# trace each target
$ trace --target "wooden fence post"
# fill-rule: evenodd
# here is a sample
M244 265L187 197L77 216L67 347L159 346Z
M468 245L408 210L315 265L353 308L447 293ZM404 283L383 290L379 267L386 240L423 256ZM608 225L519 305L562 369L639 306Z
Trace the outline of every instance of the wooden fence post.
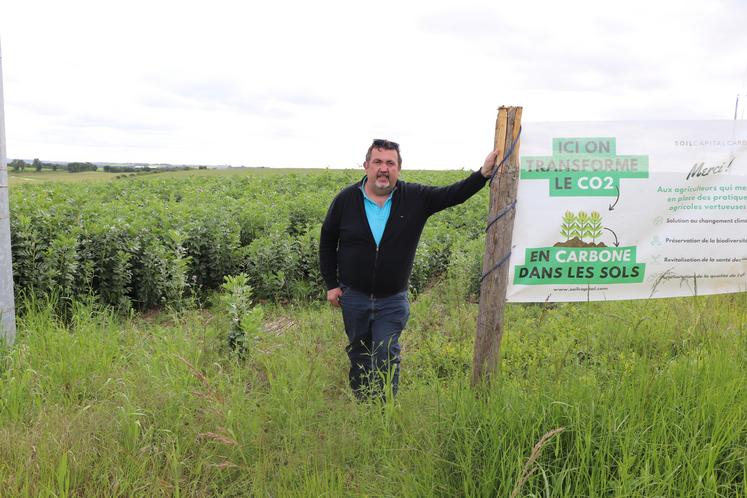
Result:
M508 152L510 155L495 175L490 188L489 214L488 221L493 223L488 226L486 237L486 249L484 258L477 328L474 353L472 385L476 385L488 380L497 368L503 329L504 308L508 279L513 226L519 177L519 138L521 123L522 107L499 107L495 131L495 148L499 152L497 162L501 161Z

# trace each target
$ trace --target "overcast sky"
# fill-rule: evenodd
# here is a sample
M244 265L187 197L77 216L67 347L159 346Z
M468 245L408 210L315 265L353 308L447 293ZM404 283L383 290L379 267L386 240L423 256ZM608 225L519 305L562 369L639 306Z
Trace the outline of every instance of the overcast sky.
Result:
M0 22L8 157L68 161L96 161L289 167L356 167L373 137L400 141L405 168L477 168L491 148L496 108L500 105L522 105L524 121L732 119L736 93L747 94L747 3L743 1L548 1L476 2L449 0L424 2L226 1L60 1L4 0L0 5Z

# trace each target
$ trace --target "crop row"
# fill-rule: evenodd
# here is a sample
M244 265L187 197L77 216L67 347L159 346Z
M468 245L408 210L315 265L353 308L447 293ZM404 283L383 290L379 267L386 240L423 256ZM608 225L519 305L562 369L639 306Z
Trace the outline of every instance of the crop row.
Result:
M258 299L280 301L322 299L324 288L317 266L319 230L331 198L344 186L362 177L360 171L326 171L263 174L255 170L242 177L209 174L137 179L108 183L44 183L14 187L11 192L11 224L15 293L32 293L37 296L54 295L61 303L86 295L96 295L102 302L122 311L170 306L178 307L190 300L203 299L210 290L219 288L225 276L245 272ZM423 234L411 280L411 289L418 293L430 280L449 271L462 276L473 289L480 266L486 188L476 198L434 216ZM446 184L467 176L464 172L406 172L406 180L434 184Z

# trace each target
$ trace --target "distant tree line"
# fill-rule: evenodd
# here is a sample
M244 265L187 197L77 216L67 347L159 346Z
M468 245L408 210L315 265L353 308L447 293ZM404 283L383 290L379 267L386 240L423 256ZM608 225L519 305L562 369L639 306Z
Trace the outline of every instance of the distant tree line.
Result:
M8 165L10 167L16 172L25 170L26 166L28 166L26 162L22 160L21 160L16 159L11 161Z
M72 162L67 164L65 169L69 172L72 173L86 171L96 171L98 168L98 166L92 163L88 162Z
M73 173L87 171L98 171L98 165L88 162L73 162L65 164L53 163L44 163L36 157L30 164L21 159L15 159L9 162L7 166L15 172L23 172L28 168L32 168L38 172L47 169L55 171L59 169ZM188 166L160 165L156 167L149 165L103 165L103 172L121 173L140 172L152 172L175 171L186 170L193 169ZM207 169L207 166L199 166L198 169Z
M48 169L56 172L58 169L65 170L72 173L84 171L96 171L98 166L89 162L73 162L65 164L51 163L44 163L36 157L30 164L20 159L13 159L8 165L14 172L23 172L27 167L32 168L39 173L44 169Z

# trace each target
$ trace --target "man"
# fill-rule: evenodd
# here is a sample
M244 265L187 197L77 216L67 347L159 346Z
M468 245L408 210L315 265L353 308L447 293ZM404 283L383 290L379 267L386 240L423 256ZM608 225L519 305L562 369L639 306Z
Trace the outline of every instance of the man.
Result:
M384 386L391 386L391 394L396 395L399 378L399 337L409 317L408 284L419 239L428 217L441 210L464 202L481 189L491 174L496 162L497 150L488 155L483 166L464 180L445 187L426 186L398 180L402 163L399 145L388 140L375 139L368 150L364 162L365 178L341 191L331 204L321 229L320 244L320 268L327 287L327 300L334 306L341 306L344 324L349 343L346 349L351 363L349 374L350 385L357 398L363 399L373 392L382 395Z

